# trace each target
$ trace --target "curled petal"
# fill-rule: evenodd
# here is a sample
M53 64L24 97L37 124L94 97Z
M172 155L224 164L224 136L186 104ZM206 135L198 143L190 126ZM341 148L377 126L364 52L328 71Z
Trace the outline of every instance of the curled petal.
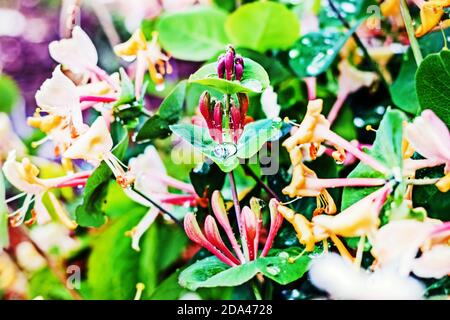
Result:
M262 257L266 256L270 249L274 240L275 236L277 235L278 231L281 226L283 221L283 217L278 211L279 202L276 199L272 198L269 203L270 215L271 219L271 223L268 236L264 247L262 251L261 256Z
M205 234L208 241L209 241L226 255L231 260L235 263L237 264L241 263L239 261L231 252L226 246L223 241L221 237L215 220L212 216L208 215L205 220L204 227Z

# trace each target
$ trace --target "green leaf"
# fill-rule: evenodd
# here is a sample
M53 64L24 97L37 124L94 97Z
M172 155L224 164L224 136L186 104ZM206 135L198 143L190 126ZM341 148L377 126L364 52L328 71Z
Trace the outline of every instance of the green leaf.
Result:
M44 268L32 274L32 275L28 283L28 293L31 299L39 296L43 297L46 300L72 300L73 298L67 290L54 273L47 268Z
M228 17L225 27L228 35L235 45L249 48L257 51L264 52L270 49L287 49L298 39L300 32L300 25L297 16L284 5L273 2L256 2L243 5Z
M422 110L427 109L431 109L448 125L450 125L450 113L447 111L450 104L450 97L448 94L450 87L450 51L444 50L439 53L429 55L423 60L416 73L416 88L419 101Z
M241 159L247 159L253 157L262 147L266 142L274 139L280 133L280 129L282 125L282 121L277 121L270 119L262 119L248 124L244 127L244 131L238 141L237 145L237 149L236 156Z
M279 60L272 58L274 57L269 57L256 51L249 49L239 47L237 50L241 55L246 57L260 64L267 72L272 86L277 84L291 77L291 73L289 69L282 64Z
M388 109L383 118L377 131L376 138L372 147L367 153L377 160L386 167L392 169L391 174L401 174L403 161L402 152L403 123L407 118L401 111ZM350 187L344 188L342 200L341 210L345 209L359 200L368 195L377 189L377 187ZM385 176L364 163L360 162L352 172L347 176L350 178L390 178Z
M0 112L10 113L16 104L20 94L20 91L15 81L10 77L6 75L2 74L0 77Z
M389 90L393 101L395 105L404 111L410 113L414 115L417 114L420 109L419 103L417 95L415 88L415 75L417 68L416 63L411 53L406 55L402 63L400 71L398 76L392 85L390 85Z
M260 150L264 143L274 138L279 133L279 129L282 123L271 119L262 119L254 122L245 126L244 131L236 146L231 143L220 145L211 138L209 131L205 128L189 124L179 124L170 126L172 132L183 139L190 144L204 155L216 163L222 171L229 172L236 168L239 164L239 159L246 159L252 157ZM223 151L229 154L225 157L219 156Z
M340 14L351 26L359 20L367 18L375 12L368 9L372 5L377 5L377 2L374 0L333 0L333 3L337 10ZM320 3L321 9L319 15L319 19L321 27L332 28L342 28L342 23L339 19L336 14L332 9L328 1L323 1Z
M121 82L120 85L121 89L120 94L121 94L119 98L114 105L114 107L116 107L125 104L131 103L136 99L135 95L134 86L131 80L123 68L120 68L119 70Z
M174 88L166 97L161 104L157 114L148 119L143 125L136 137L136 141L142 141L150 139L161 138L167 137L170 133L169 125L175 123L180 119L183 109L184 102L186 94L186 90L187 82L184 80L177 84Z
M180 285L189 289L194 290L205 287L227 287L240 285L252 279L259 272L278 283L284 285L292 282L302 277L308 269L310 260L309 256L303 256L297 259L293 263L288 261L288 257L295 258L299 253L301 249L293 247L282 252L274 250L270 253L277 253L277 255L257 259L253 261L231 268L216 257L212 256L196 262L181 272L179 279Z
M446 221L450 221L450 199L449 195L438 190L435 185L428 185L424 186L414 186L413 191L413 201L414 207L422 207L426 209L429 217ZM444 174L443 166L433 168L428 168L417 171L416 178L420 179L425 178L441 178Z
M173 57L184 60L191 61L202 61L207 60L214 56L218 51L223 50L229 41L225 32L224 27L227 15L224 11L211 7L198 7L185 11L166 14L159 18L156 28L159 33L159 39L163 48L171 53Z
M154 291L150 296L143 297L144 299L153 300L178 300L182 294L186 289L180 286L178 282L178 278L181 271L178 270L171 275L162 282L160 284Z
M76 221L80 226L89 227L98 227L102 225L106 222L105 209L105 200L107 193L109 182L112 176L112 172L103 160L102 162L94 171L88 179L84 189L82 204L76 208ZM118 159L123 158L124 155L128 146L128 132L122 127L118 127L122 130L120 142L115 146L112 152ZM113 131L114 127L110 129Z
M5 248L9 246L8 222L8 213L9 215L8 209L6 205L6 200L5 187L3 175L1 171L0 172L0 252Z
M229 81L224 79L218 78L217 71L217 62L206 64L189 77L189 82L201 84L218 90L226 94L232 94L240 92L246 93L250 93L254 92L258 93L263 91L270 83L270 81L267 73L261 65L247 58L244 58L244 72L241 81Z
M140 264L139 253L131 248L131 238L126 236L125 233L133 228L143 216L145 210L140 209L129 212L114 222L95 239L91 253L89 257L87 271L88 269L87 280L90 288L92 299L97 299L101 300L105 299L118 300L132 299L135 295L136 285L140 280L138 274ZM149 263L157 263L149 261L147 267L151 267Z
M300 38L289 52L289 64L293 71L300 77L314 77L326 71L347 41L355 31L362 21L361 19L353 28L345 32L333 30L326 30L319 32L308 33Z

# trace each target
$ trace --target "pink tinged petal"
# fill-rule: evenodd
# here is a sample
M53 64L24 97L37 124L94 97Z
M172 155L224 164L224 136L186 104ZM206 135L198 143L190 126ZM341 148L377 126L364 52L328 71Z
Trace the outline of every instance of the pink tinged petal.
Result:
M246 236L247 244L249 255L249 260L254 260L256 255L254 242L256 237L257 229L258 222L253 212L249 207L245 206L241 212L241 223Z
M239 81L241 80L243 75L244 69L244 61L242 57L241 56L237 56L235 60L235 79Z
M212 136L214 140L215 140L220 143L222 143L223 139L222 134L223 134L222 127L222 123L223 109L222 104L219 100L214 106L213 115L213 123L214 127Z
M210 242L206 238L203 234L199 226L194 213L190 212L186 214L184 221L184 225L185 231L188 237L194 242L205 248L213 254L220 260L225 263L231 266L236 266L236 264L227 257L220 251Z
M35 197L34 209L36 213L36 220L38 224L43 224L47 223L51 221L51 217L47 209L44 205L42 201L42 195L40 195Z
M220 250L231 260L236 264L240 264L240 262L225 245L220 235L220 233L215 220L212 216L208 215L205 220L204 227L205 234L208 241L209 241L216 247Z
M226 210L224 204L222 196L218 190L213 192L211 200L211 206L215 216L217 220L222 227L226 234L237 256L242 263L246 260L245 259L240 247L236 239L230 224Z
M154 177L162 182L167 185L182 191L189 192L187 193L195 194L195 190L193 186L191 184L181 181L162 173L156 172L154 172L153 175ZM150 183L152 182L147 182Z
M256 232L254 242L254 246L255 258L257 257L259 250L259 243L262 225L262 221L261 208L259 201L259 199L252 197L250 200L250 207L253 213L256 218Z
M268 236L264 247L261 254L261 257L265 257L269 251L272 246L273 241L279 230L282 224L283 220L283 216L278 212L277 208L279 203L276 199L272 198L269 203L270 215L271 219L271 223Z
M317 82L315 77L309 77L302 79L305 81L307 88L308 96L308 100L315 100L316 98L316 84Z
M240 110L234 105L231 106L230 113L231 120L230 123L230 128L232 131L232 135L234 143L238 143L237 142L242 132L241 124L242 122Z

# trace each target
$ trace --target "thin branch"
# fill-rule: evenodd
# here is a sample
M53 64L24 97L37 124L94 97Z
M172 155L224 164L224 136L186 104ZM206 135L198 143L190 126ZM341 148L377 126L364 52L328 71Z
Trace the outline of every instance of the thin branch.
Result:
M159 204L139 191L133 187L131 189L144 199L148 201L157 208L163 213L170 217L183 231L184 229L184 227L182 222L178 219L171 213L165 209Z
M379 76L384 85L385 85L387 89L389 86L384 76L377 63L373 60L364 44L356 32L352 32L352 37L358 46L362 51L364 56L369 62L370 63L373 70L378 73ZM349 30L351 29L351 26L341 14L338 9L335 5L332 0L328 0L330 7L336 15L345 28Z

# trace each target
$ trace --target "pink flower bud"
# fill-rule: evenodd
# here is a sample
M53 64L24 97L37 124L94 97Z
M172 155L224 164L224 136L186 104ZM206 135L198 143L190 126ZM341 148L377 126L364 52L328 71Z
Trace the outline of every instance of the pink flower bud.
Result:
M242 57L241 56L237 56L235 60L235 79L239 81L241 80L243 75L244 69L244 61Z
M223 241L221 237L215 220L212 216L208 215L205 220L204 227L205 234L207 239L215 246L220 250L231 260L236 264L240 264L240 262L231 252L226 246Z
M234 71L234 64L235 56L235 52L233 47L229 46L225 55L225 66L226 80L232 80L233 75Z
M190 212L186 214L184 221L184 225L185 231L188 237L194 242L205 248L223 262L231 266L236 266L236 263L235 263L227 257L220 251L210 242L206 238L203 234L199 226L194 213Z
M278 206L279 202L274 198L272 198L269 203L269 207L271 218L271 223L268 236L265 245L261 254L261 258L262 257L266 256L270 249L272 245L274 239L278 231L281 226L283 221L283 217L278 211Z
M255 246L255 242L256 237L257 233L258 220L253 212L249 207L245 206L242 210L241 215L242 224L245 234L247 242L249 257L250 260L254 260L256 253L255 248L257 249L257 245Z
M245 262L245 259L237 241L234 234L229 221L222 196L219 190L213 192L211 200L211 206L215 216L218 222L221 226L225 232L236 254L241 262Z
M221 54L218 59L217 69L217 73L219 78L223 79L225 74L225 55Z

